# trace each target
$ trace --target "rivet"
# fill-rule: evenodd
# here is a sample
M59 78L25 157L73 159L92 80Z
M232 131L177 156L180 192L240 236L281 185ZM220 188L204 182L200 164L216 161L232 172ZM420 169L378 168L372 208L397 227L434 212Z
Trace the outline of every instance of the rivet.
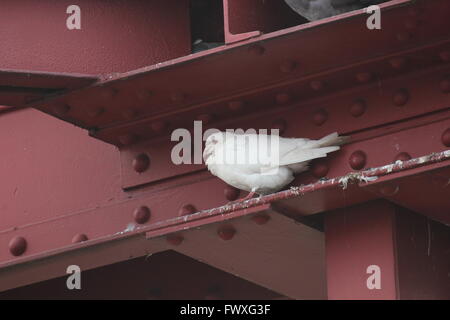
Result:
M311 81L310 86L313 90L317 91L322 90L324 86L323 82L318 80L313 80L315 81Z
M138 136L134 134L130 133L128 134L126 134L119 136L119 141L122 145L126 146L130 145L134 143L138 140Z
M172 93L171 96L171 100L174 102L181 102L185 100L187 96L186 95L186 94L179 92L175 92L177 93Z
M83 242L88 240L88 237L84 234L77 234L72 238L71 243L78 243Z
M397 33L397 39L402 42L408 41L411 37L411 34L410 33L405 31L406 32L401 32Z
M396 57L391 59L390 58L389 62L392 67L392 68L397 69L403 69L406 65L407 61L406 58L402 57Z
M445 93L450 93L450 77L443 79L440 83L440 87L442 92Z
M329 170L326 160L316 160L313 164L311 170L311 172L313 176L319 179L324 177L328 174Z
M366 83L370 82L373 78L373 74L369 72L363 72L356 74L356 80L360 83Z
M366 103L364 100L360 99L356 100L350 105L349 111L350 113L353 117L359 117L363 115L366 111Z
M228 104L228 108L232 111L238 111L242 110L244 106L244 102L242 101L230 101Z
M439 54L440 58L443 62L450 62L450 51L444 51Z
M271 125L271 129L277 129L279 130L279 134L281 135L285 132L287 125L286 121L283 119L278 119L274 121L273 121Z
M249 47L248 50L251 54L259 55L263 55L265 52L265 48L262 46L258 44L256 44Z
M221 239L226 241L231 240L234 236L236 232L236 231L233 227L229 226L222 226L224 227L220 227L217 232L219 236Z
M447 147L450 147L450 128L448 128L442 135L441 139L443 144Z
M52 112L58 116L63 116L67 114L70 110L70 106L66 104L60 104L53 106L52 110L54 111Z
M280 66L280 70L285 73L289 73L295 70L297 66L296 62L294 61L285 61L287 62L283 62Z
M278 94L277 94L275 99L277 104L281 105L289 103L291 100L291 96L287 93L280 93Z
M406 104L409 100L409 92L405 89L400 89L394 94L393 99L393 103L398 106L402 106Z
M150 218L151 214L150 209L146 206L142 206L140 207L135 209L133 213L133 215L135 222L139 224L143 224L147 222Z
M270 216L266 214L257 214L253 216L252 215L251 220L254 222L259 225L263 225L267 223L270 220Z
M198 211L197 210L194 205L188 204L180 208L179 212L179 216L184 216L192 214Z
M152 122L150 126L152 130L156 133L160 134L165 132L168 128L169 126L167 122L162 120L158 121L156 121Z
M395 157L394 161L407 161L413 158L409 155L410 154L406 152L402 152L400 153Z
M315 125L320 126L326 122L328 118L328 114L326 110L322 109L321 109L317 111L313 114L313 121Z
M150 158L145 154L144 153L137 155L133 160L132 165L135 171L139 173L141 173L145 171L149 168L150 162Z
M399 191L399 186L394 184L384 184L380 189L380 193L384 195L385 196L392 196L396 195Z
M233 201L237 199L239 199L238 198L240 194L240 190L232 186L228 185L227 185L224 190L224 194L227 200L228 199L229 201Z
M209 124L213 119L213 115L209 114L201 114L196 117L196 120L200 121L204 124Z
M23 254L26 251L27 247L27 243L26 239L20 236L15 236L17 237L12 238L9 243L9 249L11 254L15 256L19 256Z
M366 159L367 159L366 155L363 151L359 150L352 153L349 159L349 163L352 168L356 170L359 170L365 167L366 163Z
M166 241L170 244L174 246L178 246L179 245L184 241L184 237L180 235L176 234L172 234L167 236L166 237Z

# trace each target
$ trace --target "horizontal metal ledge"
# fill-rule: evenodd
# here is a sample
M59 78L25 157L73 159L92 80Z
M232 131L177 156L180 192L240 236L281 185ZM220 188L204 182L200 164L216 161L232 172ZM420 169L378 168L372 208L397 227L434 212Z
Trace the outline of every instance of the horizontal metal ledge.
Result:
M0 262L0 269L27 263L79 249L85 249L103 244L112 243L118 240L134 237L140 237L153 238L176 232L181 232L188 229L239 217L269 210L272 203L301 198L307 195L326 190L333 192L354 192L355 189L366 188L366 184L373 183L382 177L394 179L405 178L433 170L450 166L450 150L441 152L436 153L405 161L398 161L392 164L357 172L352 172L344 176L323 180L310 184L293 188L273 194L202 211L187 216L179 217L156 223L138 227L132 230L126 230L118 233L55 249L51 249L41 252ZM352 205L349 197L347 205Z
M440 7L443 0L421 1L415 2L400 0L383 4L383 29L374 31L366 28L367 15L359 11L317 22L267 34L253 39L133 71L129 73L116 75L93 86L48 100L40 101L35 107L45 112L89 130L94 137L119 146L118 132L111 132L111 127L138 126L139 119L160 120L162 113L171 120L184 111L190 111L195 105L197 114L189 114L189 121L205 112L216 112L219 119L230 113L230 108L239 108L239 104L244 104L239 114L256 112L255 106L245 105L245 101L226 101L232 97L254 90L265 91L271 86L303 79L308 80L305 87L295 89L304 100L380 79L376 73L389 69L388 73L402 73L410 68L394 67L387 65L382 68L375 62L366 67L359 64L364 61L371 61L375 58L388 56L449 38L447 10L433 10ZM167 126L150 124L149 135L156 136L166 132ZM342 76L330 79L320 79L327 70ZM438 53L433 53L430 61L439 63ZM322 87L320 81L331 80ZM342 43L344 36L352 41ZM433 17L428 16L428 12L434 12ZM179 127L175 122L168 125ZM419 68L423 64L414 62ZM108 135L102 131L108 128ZM285 99L280 95L279 100Z

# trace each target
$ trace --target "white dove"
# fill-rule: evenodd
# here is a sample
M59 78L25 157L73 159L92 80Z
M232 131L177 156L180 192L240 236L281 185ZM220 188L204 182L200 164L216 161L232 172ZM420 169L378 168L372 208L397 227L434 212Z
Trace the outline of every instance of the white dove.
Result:
M294 11L311 21L317 20L347 12L359 9L373 5L382 3L389 0L284 0Z
M207 138L203 154L203 158L210 172L228 184L242 190L251 192L244 199L252 198L255 193L262 195L266 195L280 190L294 180L294 175L307 170L309 162L314 159L326 157L328 153L339 150L341 145L348 141L348 137L332 133L319 140L312 140L304 138L283 138L276 135L250 134L237 134L229 132L217 132Z

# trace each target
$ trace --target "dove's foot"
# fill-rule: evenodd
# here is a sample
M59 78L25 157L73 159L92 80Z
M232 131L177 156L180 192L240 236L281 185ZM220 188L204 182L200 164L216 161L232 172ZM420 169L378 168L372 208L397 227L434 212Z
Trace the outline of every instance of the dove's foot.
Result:
M230 205L240 203L250 199L253 198L256 193L254 192L250 192L248 195L240 199L235 200L228 203L227 205Z

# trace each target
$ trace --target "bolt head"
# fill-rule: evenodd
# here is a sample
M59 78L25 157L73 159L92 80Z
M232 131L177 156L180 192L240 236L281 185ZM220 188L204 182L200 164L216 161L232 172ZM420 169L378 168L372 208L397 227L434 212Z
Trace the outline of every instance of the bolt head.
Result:
M443 144L447 147L450 147L450 128L448 128L442 135L441 139Z
M400 153L395 157L394 161L407 161L413 158L406 152L402 152Z
M443 79L440 84L441 91L444 93L450 93L450 77L446 79Z
M17 237L12 238L9 243L9 249L10 253L14 256L19 256L23 254L26 251L27 247L27 243L26 239L20 236L15 236Z
M197 210L194 205L188 204L180 208L179 212L179 216L184 216L192 214L198 211Z
M83 242L88 240L88 237L84 234L77 234L72 238L71 242L74 243L78 243Z
M319 160L315 161L311 169L311 172L313 176L319 179L324 177L328 174L329 170L329 168L326 161L324 160Z
M184 237L178 234L172 234L167 236L166 237L166 241L170 244L174 246L178 246L184 241Z
M280 135L284 133L287 125L285 120L283 119L278 119L273 122L272 121L271 129L278 129Z
M364 100L355 100L350 106L350 110L349 108L350 114L354 117L359 117L363 115L366 111L366 104Z
M237 200L240 194L240 190L232 186L228 186L230 185L226 186L224 190L224 194L227 200L232 201Z
M259 225L263 225L267 223L270 219L270 216L266 214L256 214L250 219L254 222Z
M149 208L145 206L141 206L141 207L135 209L133 213L133 215L135 222L139 224L143 224L147 222L150 218L151 214L151 212Z
M365 153L363 151L359 150L352 153L349 159L349 163L352 169L353 168L355 170L360 170L364 168L365 167L367 158Z
M394 94L393 99L393 103L398 106L402 106L408 103L408 102L410 98L409 92L405 89L400 89Z
M390 197L396 195L399 191L399 186L394 184L386 184L380 188L380 193L386 196Z
M287 93L279 93L278 95L277 93L275 100L276 98L276 103L279 105L281 105L289 103L291 100L291 96Z
M219 228L217 232L219 236L222 240L228 241L232 239L235 235L236 233L236 231L233 227L229 226L227 226Z
M232 111L238 111L242 110L245 104L243 101L230 101L228 104L228 108Z
M402 69L406 66L407 62L406 58L402 57L397 57L390 59L389 62L392 67L392 68L397 69L397 70Z
M313 114L313 123L318 126L320 126L324 124L327 120L328 118L328 114L326 110L322 109L317 111Z
M356 74L356 80L360 83L366 83L370 82L373 78L373 74L369 72L363 72Z
M324 86L323 82L318 80L315 80L310 83L310 86L313 90L318 91L322 90Z
M136 172L141 173L145 171L149 168L150 164L150 159L147 154L142 153L142 154L137 155L133 160L132 164L133 168Z
M196 120L200 121L204 124L208 124L209 123L213 120L213 116L210 114L201 114L196 117Z
M156 121L152 123L151 124L151 128L154 132L159 134L163 133L167 130L169 126L167 122L162 120L160 121Z
M450 62L450 51L444 51L439 54L440 59L444 62Z

